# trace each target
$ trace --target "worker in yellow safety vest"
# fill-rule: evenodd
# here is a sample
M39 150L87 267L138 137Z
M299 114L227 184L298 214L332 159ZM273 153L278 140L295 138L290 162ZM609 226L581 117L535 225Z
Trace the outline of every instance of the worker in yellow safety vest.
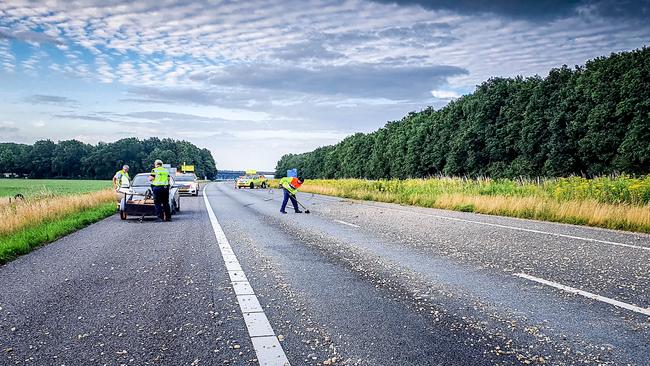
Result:
M169 202L169 195L170 191L169 184L170 183L168 170L162 166L163 162L159 160L154 161L154 168L149 177L149 181L151 181L152 191L154 198L154 203L156 211L156 214L161 221L171 221L171 210Z
M298 209L298 204L296 198L296 194L301 185L303 184L304 180L302 177L285 177L280 180L280 184L283 190L284 194L283 200L280 212L284 214L288 213L285 211L289 198L291 201L293 206L296 213L302 213L302 211Z
M122 169L116 172L112 180L114 188L116 192L116 198L119 206L119 204L124 196L124 189L128 188L130 187L129 166L127 165L123 165Z

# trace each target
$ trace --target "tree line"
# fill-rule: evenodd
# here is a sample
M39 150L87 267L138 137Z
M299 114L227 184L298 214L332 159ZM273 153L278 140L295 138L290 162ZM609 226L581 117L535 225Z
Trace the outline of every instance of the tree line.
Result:
M430 107L419 112L411 112L401 120L389 122L382 128L370 134L357 133L332 146L324 146L308 153L284 155L277 164L276 175L283 176L287 169L296 168L305 178L366 178L370 179L424 177L437 175L504 178L523 177L597 176L620 173L645 174L650 173L650 48L645 47L634 51L618 53L588 61L585 66L553 68L547 77L492 78L484 82L471 94L458 98L439 110Z
M130 166L130 172L133 177L136 173L152 171L154 160L160 159L165 163L169 163L173 167L178 167L185 162L195 166L197 176L211 179L216 175L217 171L213 157L208 149L201 149L189 142L170 139L149 138L142 140L135 138L126 138L114 142L91 145L75 140L67 140L56 143L50 140L39 140L32 145L12 143L0 143L0 173L11 173L32 178L46 178L109 179L125 164Z

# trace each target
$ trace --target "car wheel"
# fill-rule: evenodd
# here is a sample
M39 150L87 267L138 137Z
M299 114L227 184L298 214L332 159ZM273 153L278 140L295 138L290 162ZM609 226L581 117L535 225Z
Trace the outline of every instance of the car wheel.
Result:
M125 212L125 211L120 210L120 219L122 220L126 220L128 215Z
M266 184L264 181L261 185L262 190L263 189L266 189Z
M250 189L254 189L255 188L254 183L250 183L250 187L249 185Z

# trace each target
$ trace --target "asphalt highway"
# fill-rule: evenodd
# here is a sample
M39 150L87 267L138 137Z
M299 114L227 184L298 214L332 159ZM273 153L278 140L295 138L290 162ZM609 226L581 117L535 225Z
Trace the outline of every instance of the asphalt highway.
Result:
M259 365L330 365L510 365L533 364L560 365L649 365L650 357L650 236L551 223L350 200L299 193L299 198L312 214L279 214L281 191L234 189L232 183L209 184L200 197L182 197L182 212L169 223L108 218L0 267L0 364L63 365Z

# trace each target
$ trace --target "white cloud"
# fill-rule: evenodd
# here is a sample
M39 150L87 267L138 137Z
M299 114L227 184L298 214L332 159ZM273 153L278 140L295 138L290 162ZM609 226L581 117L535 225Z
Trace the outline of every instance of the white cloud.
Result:
M12 73L15 71L15 62L16 64L15 56L11 52L9 48L9 42L6 40L0 39L0 68L7 72Z
M290 142L298 140L303 140L307 141L316 139L321 140L327 140L336 141L344 138L349 134L336 131L306 131L284 130L251 130L249 131L239 131L232 133L236 138L243 141L246 140L258 140L262 141L266 139L278 139Z
M614 21L596 10L563 8L548 17L529 14L520 18L492 3L468 10L472 2L451 3L443 10L434 10L436 2L414 0L396 1L420 6L400 6L393 1L339 0L328 1L300 0L177 2L172 0L112 1L95 0L47 2L16 0L0 2L0 73L19 73L18 78L46 79L61 75L88 81L86 94L80 101L71 112L54 114L44 127L29 136L49 137L84 136L90 141L115 139L135 132L144 136L166 133L152 126L163 123L176 123L171 134L201 141L223 155L246 144L274 147L271 152L260 147L265 169L284 152L309 150L321 144L331 143L356 130L371 131L389 121L432 104L438 108L491 76L543 75L554 66L582 64L590 58L643 46L650 38L650 24L638 17ZM25 126L51 112L42 105L24 107L32 116ZM203 131L196 131L187 120L189 115L202 116ZM95 106L114 103L115 116L97 112ZM139 122L133 131L124 129L124 122ZM220 130L218 119L228 120L228 131ZM220 158L234 168L237 158ZM21 53L15 55L17 42L24 42ZM151 114L153 106L168 119ZM132 117L137 113L149 112L148 118ZM285 151L286 138L295 140ZM34 90L19 95L42 94ZM54 90L60 86L45 85Z
M104 82L115 80L131 85L200 85L187 77L193 73L210 71L209 64L278 64L318 69L335 66L374 63L405 67L410 66L451 65L469 70L470 74L453 77L454 86L467 88L495 74L504 75L545 73L548 68L566 63L579 64L589 58L613 51L638 47L650 37L650 30L636 19L624 22L613 22L593 12L564 12L573 16L532 24L527 21L489 17L478 12L456 13L446 10L440 11L415 7L355 0L324 3L320 1L268 1L189 3L150 0L134 3L87 0L82 4L71 2L58 2L43 4L21 1L0 4L3 17L0 24L11 24L14 33L28 41L56 40L64 52L70 44L82 48L97 59L81 60L70 69L86 77L91 66L108 53L115 53L118 59L109 66L105 63L94 78ZM140 65L147 62L152 68L125 69L127 64ZM35 28L46 29L43 33L34 32ZM469 10L450 6L452 10Z
M96 69L95 68L96 76L101 82L106 83L110 83L114 81L115 75L110 65L106 56L100 56L95 59Z
M453 91L441 90L432 90L431 93L432 96L439 99L452 99L459 98L460 96L457 92Z

